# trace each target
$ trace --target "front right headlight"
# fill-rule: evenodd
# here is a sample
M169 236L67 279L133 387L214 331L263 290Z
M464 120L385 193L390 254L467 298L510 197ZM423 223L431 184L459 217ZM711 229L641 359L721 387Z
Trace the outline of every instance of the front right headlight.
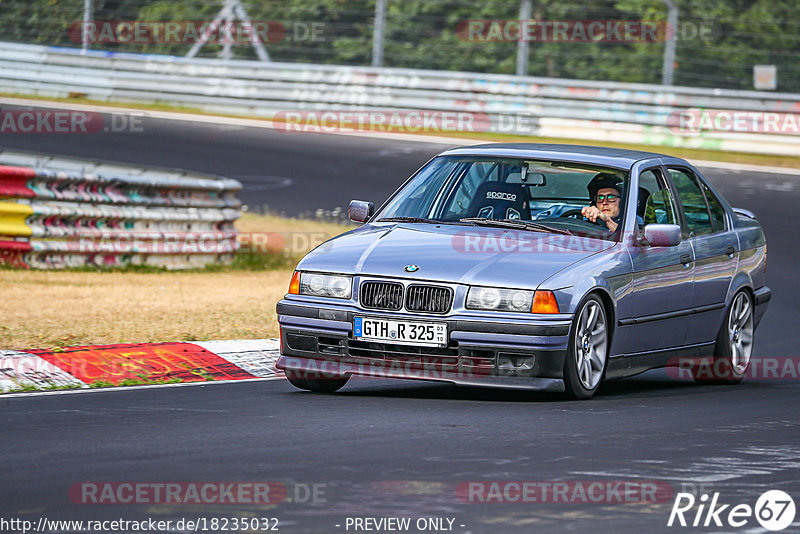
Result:
M307 295L346 299L352 298L352 277L350 276L325 274L309 272L299 272L298 294Z

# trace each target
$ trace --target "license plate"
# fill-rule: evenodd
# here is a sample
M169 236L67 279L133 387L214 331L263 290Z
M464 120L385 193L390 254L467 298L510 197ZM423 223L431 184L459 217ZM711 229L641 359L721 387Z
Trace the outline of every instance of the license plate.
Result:
M447 343L447 324L439 322L400 321L361 317L354 317L354 339L365 341L375 341L393 344L400 344L435 347L445 347Z

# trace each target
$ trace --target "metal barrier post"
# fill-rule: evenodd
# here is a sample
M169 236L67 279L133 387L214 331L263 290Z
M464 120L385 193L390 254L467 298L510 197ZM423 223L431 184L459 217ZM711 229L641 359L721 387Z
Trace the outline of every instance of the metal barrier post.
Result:
M372 65L376 67L379 67L383 65L385 31L386 9L386 0L377 0L376 3L374 27Z
M671 86L673 81L676 42L678 29L679 9L673 0L662 0L668 9L667 30L667 39L664 52L662 70L662 85Z
M82 29L82 50L84 54L90 47L89 30L88 28L93 16L93 0L84 0L83 28Z
M519 76L523 76L527 75L527 71L529 59L529 42L523 37L522 26L531 18L531 0L521 0L520 7L520 33L517 50L516 74Z

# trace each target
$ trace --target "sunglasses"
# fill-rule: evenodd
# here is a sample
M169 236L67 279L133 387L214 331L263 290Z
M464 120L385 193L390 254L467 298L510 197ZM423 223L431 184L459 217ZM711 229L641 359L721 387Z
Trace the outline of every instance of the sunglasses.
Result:
M620 196L616 194L607 194L605 195L596 195L594 198L596 203L601 203L605 201L612 203L618 201L620 198Z

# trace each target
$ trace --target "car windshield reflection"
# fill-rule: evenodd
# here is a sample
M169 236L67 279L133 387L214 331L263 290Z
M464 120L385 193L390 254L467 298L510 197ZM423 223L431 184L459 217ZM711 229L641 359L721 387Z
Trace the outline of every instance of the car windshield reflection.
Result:
M558 161L489 157L442 156L431 161L391 199L374 220L378 222L403 222L469 224L514 228L570 235L579 235L615 241L619 238L628 186L629 172L608 167ZM593 214L586 210L593 206L597 208Z

